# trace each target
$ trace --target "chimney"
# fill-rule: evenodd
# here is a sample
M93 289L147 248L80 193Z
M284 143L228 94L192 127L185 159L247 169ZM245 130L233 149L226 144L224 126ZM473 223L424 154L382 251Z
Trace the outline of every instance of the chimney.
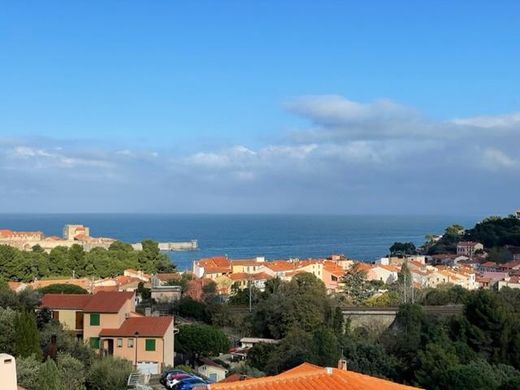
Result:
M338 364L338 369L342 370L347 371L347 360L343 357L339 359Z
M326 372L329 376L330 375L333 373L333 369L330 367L325 367Z

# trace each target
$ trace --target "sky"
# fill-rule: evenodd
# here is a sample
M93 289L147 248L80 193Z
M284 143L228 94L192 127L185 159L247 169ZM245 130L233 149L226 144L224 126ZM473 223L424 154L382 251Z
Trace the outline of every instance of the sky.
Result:
M508 214L520 206L520 1L302 1L51 1L4 1L0 17L0 212L277 213L329 214L422 214L467 215Z

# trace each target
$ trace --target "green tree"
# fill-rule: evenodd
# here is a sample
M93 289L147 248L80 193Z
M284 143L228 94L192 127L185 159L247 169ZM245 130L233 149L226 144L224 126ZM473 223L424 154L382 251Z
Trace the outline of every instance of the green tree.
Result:
M401 299L401 303L413 303L415 299L414 295L415 293L413 286L413 281L411 273L409 269L406 260L402 265L398 275L396 286Z
M247 361L249 365L261 371L265 371L267 365L271 357L275 352L277 348L277 344L265 343L257 343L248 351L247 356Z
M63 385L64 390L76 390L83 389L84 387L86 377L85 368L82 362L67 353L58 353L57 360L57 365L60 375L61 381Z
M62 377L55 363L52 359L48 359L39 369L39 376L37 384L36 390L63 390L64 388L62 381Z
M27 312L22 312L17 317L15 323L15 352L16 356L27 357L33 355L39 356L41 355L39 335L34 315Z
M340 356L339 344L336 336L332 330L326 327L320 327L313 332L313 344L311 361L316 364L322 366L332 367L336 366Z
M355 264L349 272L345 275L343 279L344 285L344 292L349 303L356 305L361 305L364 301L372 296L374 292L373 287L367 280L367 276L366 272L360 269L359 264Z
M16 330L15 325L17 321L18 313L10 308L3 309L5 308L0 307L0 350L4 353L10 354L14 354L16 350L16 346L15 341Z
M398 242L394 242L394 244L389 248L390 254L390 255L395 256L400 256L413 255L417 253L416 245L411 242L404 242L406 243Z
M209 325L199 324L194 324L192 325L184 325L179 327L179 333L176 338L175 346L177 350L204 356L210 356L217 355L228 351L229 347L229 341L226 335L219 329Z
M292 328L271 355L265 367L265 372L269 374L276 374L296 366L302 363L312 361L314 344L312 334L301 329L297 328Z
M39 358L37 358L33 355L26 357L18 357L16 360L16 365L17 379L18 385L23 386L23 388L30 390L38 389L38 387L40 380L40 369L43 364Z
M433 390L441 390L444 388L439 386L445 373L451 368L460 363L455 350L446 350L441 344L429 343L425 348L418 351L418 367L415 372L415 376L418 384L422 387Z
M52 249L49 255L49 265L50 271L52 275L65 276L71 276L72 273L71 265L69 259L68 247L59 246Z
M39 289L37 291L42 294L88 294L88 291L79 286L70 284L53 284L46 286Z
M133 369L132 362L123 359L108 357L94 361L87 375L87 388L91 390L126 390L128 377L132 373Z

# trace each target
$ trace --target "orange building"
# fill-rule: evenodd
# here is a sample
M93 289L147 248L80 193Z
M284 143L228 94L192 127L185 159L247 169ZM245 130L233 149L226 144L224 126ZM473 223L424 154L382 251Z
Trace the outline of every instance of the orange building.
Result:
M207 390L322 390L326 389L343 390L415 390L419 388L399 384L385 380L346 370L346 361L340 360L339 368L325 368L306 363L278 375L252 379L244 379L240 378L238 382L228 382L212 384L207 386Z

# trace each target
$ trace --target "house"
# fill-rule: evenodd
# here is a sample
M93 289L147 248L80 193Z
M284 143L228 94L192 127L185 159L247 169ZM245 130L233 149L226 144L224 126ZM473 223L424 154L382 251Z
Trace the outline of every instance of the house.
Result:
M471 241L460 241L457 245L457 255L469 256L470 257L474 255L476 251L483 250L484 248L483 244L477 242Z
M84 322L84 308L93 296L85 294L44 294L41 300L41 307L49 309L52 314L52 318L60 322L65 329L74 333L78 339L83 340Z
M173 366L174 362L174 330L173 317L167 316L159 317L130 317L125 319L118 327L112 328L102 328L98 334L99 340L98 344L101 350L107 354L126 359L132 361L138 368L140 372L154 374L159 374L165 366Z
M231 261L225 256L214 256L216 257L204 258L200 259L193 262L193 274L198 278L204 278L215 279L223 275L228 274L232 272Z
M265 257L257 257L253 259L245 259L231 260L230 265L231 263L232 273L253 273L258 272L260 268L264 265L265 261Z
M182 294L182 290L181 286L170 286L156 285L152 285L151 290L151 298L158 302L174 302L180 300Z
M261 291L265 291L265 285L266 281L272 278L270 275L264 272L252 273L246 273L243 272L239 273L233 273L228 277L232 281L233 285L237 286L239 290L241 290L249 287L249 285L253 286L257 288Z
M226 368L222 366L210 359L202 357L199 360L200 365L196 369L197 373L209 379L214 382L218 382L224 380L228 372Z
M390 284L397 281L399 270L400 272L400 267L396 265L374 265L368 270L367 275L367 280L372 281L376 280L384 282L386 284Z
M335 293L342 285L342 279L346 272L344 268L333 261L327 260L323 262L323 269L322 278L321 278L324 283L328 293Z
M344 390L400 390L413 389L417 390L419 388L398 384L390 381L377 378L347 370L346 360L340 360L338 368L322 367L307 363L304 363L292 369L277 375L259 378L252 378L234 382L217 383L206 386L210 390L321 390L325 389Z
M257 344L259 343L276 344L280 342L280 340L273 339L267 338L261 338L245 337L240 339L240 347L245 349L246 348L251 348Z
M53 318L59 321L65 328L74 332L78 338L100 353L119 357L133 361L140 371L155 374L160 372L162 368L168 365L173 365L173 350L174 346L173 325L173 317L168 316L160 317L143 317L135 312L135 292L102 291L93 295L81 294L45 294L42 298L41 307L51 310Z

